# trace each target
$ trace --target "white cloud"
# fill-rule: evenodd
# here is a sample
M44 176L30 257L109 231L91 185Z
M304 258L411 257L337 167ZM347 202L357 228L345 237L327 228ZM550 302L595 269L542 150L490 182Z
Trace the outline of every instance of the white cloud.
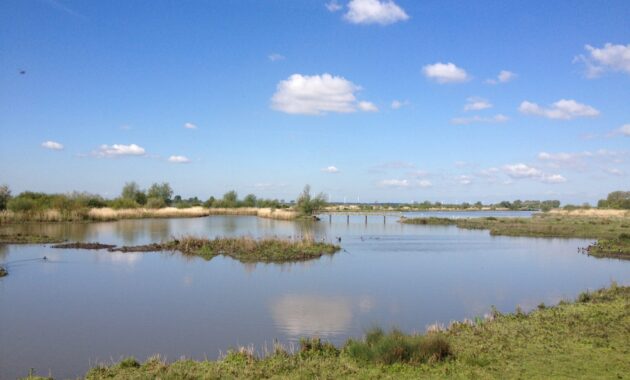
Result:
M356 24L375 24L386 25L409 19L409 17L404 10L391 0L351 0L347 6L348 10L344 17L348 22Z
M333 0L325 4L326 9L331 12L336 12L342 9L344 7L335 0Z
M447 83L457 83L464 82L470 79L470 78L465 70L456 66L455 64L451 63L444 63L438 62L438 63L427 65L423 67L423 72L426 77L435 81L442 84Z
M609 174L617 176L624 176L624 172L619 169L615 168L606 168L603 170Z
M566 178L559 174L547 174L536 168L527 165L522 163L516 163L518 164L505 165L502 170L510 177L514 179L531 179L547 183L561 183L566 182Z
M184 128L189 129L196 129L198 128L195 124L188 122L184 124Z
M542 116L553 119L569 120L578 117L593 117L597 116L601 113L591 106L585 104L579 103L574 100L561 99L547 108L539 106L538 104L527 101L522 102L519 107L520 112L527 115L535 115Z
M388 179L380 181L379 185L384 187L405 188L409 187L410 185L409 181L406 179L401 179L403 180L397 179Z
M589 45L585 45L585 48L588 52L588 56L580 55L574 58L574 62L583 62L586 66L586 76L589 78L596 78L606 71L611 71L624 72L630 75L630 44L626 45L614 45L610 43L606 43L603 48L596 48Z
M190 163L191 161L190 159L184 156L178 155L173 155L168 158L168 162L182 164L186 163Z
M393 100L391 104L391 108L394 109L399 109L409 104L409 101L405 100L406 101Z
M327 173L335 174L340 172L338 168L334 166L329 166L325 168L322 168L321 171Z
M497 76L496 78L486 79L486 83L490 84L494 84L505 83L509 82L516 78L517 75L514 73L506 70L502 70Z
M467 97L467 102L464 107L464 111L470 111L481 110L491 108L494 106L491 103L484 99L476 97L469 97L468 99Z
M456 179L457 180L459 184L466 185L468 185L472 183L472 177L468 175L459 175L461 176L457 176Z
M280 61L285 59L285 56L282 55L277 53L273 53L268 55L268 59L272 62L275 62Z
M379 182L379 186L383 187L396 188L409 188L413 187L426 188L432 187L432 183L428 180L424 179L422 180L410 181L407 179L387 179Z
M625 136L629 136L630 138L630 124L625 124L619 128L619 133L620 133Z
M115 144L110 146L108 145L101 145L98 151L95 152L95 155L102 157L107 157L130 156L140 156L145 154L145 149L135 144L126 145L120 144Z
M41 146L44 148L54 150L63 150L64 148L64 146L60 143L53 141L46 141L41 144Z
M308 76L309 75L293 74L287 79L279 82L276 91L271 100L272 109L291 114L298 114L317 115L329 112L347 113L354 112L358 109L372 111L377 107L368 102L357 102L355 94L361 88L342 77L331 75L327 74Z
M372 103L367 101L360 101L358 104L358 108L363 111L366 112L376 112L378 111L378 107Z
M498 114L491 117L482 117L477 115L470 117L462 117L450 119L452 124L461 125L465 125L475 123L502 123L508 121L509 119L508 117L502 114Z

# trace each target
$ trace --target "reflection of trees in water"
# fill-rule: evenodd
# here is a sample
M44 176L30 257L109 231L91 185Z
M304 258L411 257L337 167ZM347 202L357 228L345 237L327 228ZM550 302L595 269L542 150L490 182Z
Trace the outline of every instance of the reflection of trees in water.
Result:
M328 230L326 223L314 221L306 220L297 220L295 224L296 237L317 240L325 239L328 240L332 239L332 237L326 235Z
M222 225L221 225L223 232L224 235L233 235L237 230L237 217L223 217L222 220Z
M27 224L13 225L4 230L5 233L18 233L34 235L43 235L70 240L83 241L93 238L96 234L96 230L94 225L90 223L25 223Z
M0 244L0 261L5 261L6 257L8 253L8 246L4 244Z

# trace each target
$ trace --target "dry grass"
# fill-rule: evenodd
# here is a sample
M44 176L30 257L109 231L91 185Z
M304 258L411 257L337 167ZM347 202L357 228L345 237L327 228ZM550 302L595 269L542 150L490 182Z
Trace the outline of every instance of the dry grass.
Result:
M553 209L546 214L561 216L588 217L603 217L601 218L618 217L622 218L625 217L630 217L630 211L626 210L602 209L581 209L571 210Z
M22 212L0 211L0 224L27 222L57 222L80 221L110 221L124 219L159 218L181 218L202 217L212 215L246 215L272 219L289 220L297 218L298 213L292 210L264 208L209 208L199 207L184 208L166 207L168 208L154 209L143 208L127 209L97 208L69 211L62 211L53 209L33 212Z

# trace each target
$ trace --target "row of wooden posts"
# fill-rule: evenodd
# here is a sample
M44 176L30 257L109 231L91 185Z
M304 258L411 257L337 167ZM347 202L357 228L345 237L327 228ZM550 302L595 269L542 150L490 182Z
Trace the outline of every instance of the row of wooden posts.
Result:
M347 224L350 224L350 214L347 214L346 216L346 220ZM367 226L368 222L368 214L365 214L364 217L365 223ZM332 214L328 214L329 223L332 223ZM383 215L383 224L386 224L386 215Z

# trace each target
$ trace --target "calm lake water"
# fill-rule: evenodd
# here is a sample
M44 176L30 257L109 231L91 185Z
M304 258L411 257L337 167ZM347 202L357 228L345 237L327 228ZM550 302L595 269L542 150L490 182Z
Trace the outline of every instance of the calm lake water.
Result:
M494 305L502 312L512 312L517 305L529 310L542 302L550 304L577 296L581 291L609 285L612 280L630 285L630 262L589 257L577 252L589 240L493 237L486 231L461 230L453 226L419 226L398 224L395 217L369 216L366 225L364 217L335 215L330 223L327 216L318 223L299 223L240 216L216 216L192 219L151 219L85 224L57 224L10 226L13 231L48 234L74 240L127 245L154 242L184 235L208 236L310 236L331 240L340 235L343 253L299 264L245 264L220 256L209 261L166 253L111 253L106 251L60 250L38 245L0 245L0 262L8 267L10 275L0 280L0 379L14 379L34 368L38 374L66 378L79 376L96 363L117 361L129 354L143 360L157 352L172 361L184 356L196 359L215 358L232 346L253 344L260 352L276 339L290 345L302 336L317 335L340 345L347 337L360 337L365 329L376 324L410 331L423 331L428 324L482 316ZM488 216L492 213L447 213L452 217ZM494 213L503 216L526 216L530 213ZM421 213L441 216L445 213Z

